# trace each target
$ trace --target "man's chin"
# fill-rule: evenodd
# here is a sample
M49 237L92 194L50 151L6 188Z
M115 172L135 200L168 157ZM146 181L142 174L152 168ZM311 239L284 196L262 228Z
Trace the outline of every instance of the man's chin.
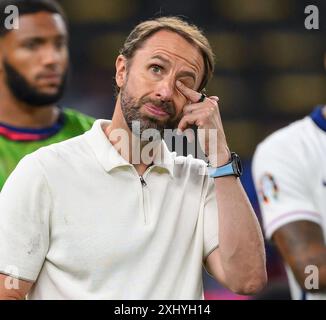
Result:
M144 123L144 127L148 129L156 129L160 131L166 128L166 122L158 121L158 119L156 118L148 117L144 118L147 119L142 123Z
M28 104L32 107L44 107L55 104L61 99L62 95L62 93L58 94L58 91L37 91L37 94L35 91L33 95L28 95L21 98L21 100Z
M55 87L52 86L50 87L37 88L37 92L39 95L52 96L57 95L59 91L59 88L57 86Z

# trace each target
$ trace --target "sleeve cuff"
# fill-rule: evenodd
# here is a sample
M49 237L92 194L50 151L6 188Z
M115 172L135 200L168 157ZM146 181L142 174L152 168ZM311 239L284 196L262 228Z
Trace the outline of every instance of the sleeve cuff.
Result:
M207 242L206 244L205 242L204 253L203 261L206 261L207 257L219 246L218 242L217 235L215 235L212 237Z
M319 213L311 211L292 211L280 215L265 225L265 235L266 239L271 240L272 236L276 230L280 228L289 223L297 221L309 221L322 225L322 219Z

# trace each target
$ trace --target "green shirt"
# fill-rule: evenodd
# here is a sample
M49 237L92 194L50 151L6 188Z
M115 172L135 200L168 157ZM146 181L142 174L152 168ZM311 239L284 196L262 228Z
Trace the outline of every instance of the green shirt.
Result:
M81 134L90 129L95 119L71 109L64 109L57 124L50 128L40 129L24 129L14 128L0 123L0 192L9 175L14 169L20 160L26 155L35 151L41 147L45 146L65 140Z

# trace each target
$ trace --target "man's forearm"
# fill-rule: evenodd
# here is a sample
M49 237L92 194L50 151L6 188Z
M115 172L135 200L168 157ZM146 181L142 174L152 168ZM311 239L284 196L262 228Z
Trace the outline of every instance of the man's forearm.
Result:
M22 280L19 280L8 275L0 273L0 300L24 300L27 294L30 290L33 284L34 283ZM17 282L17 286L15 286L11 287L13 282Z
M266 263L264 244L262 233L258 221L244 190L239 180L234 177L225 177L215 179L215 185L217 196L219 224L219 247L222 265L227 279L236 285L247 282L249 286L259 283L265 284L267 279L265 262Z
M291 222L285 225L276 230L273 235L273 240L278 248L282 256L286 262L291 268L298 282L303 290L314 293L326 291L326 248L324 236L321 226L313 222L305 220Z
M317 251L319 252L314 252L314 256L309 257L305 263L303 270L304 274L302 284L303 289L308 291L312 293L326 293L326 245L325 247Z

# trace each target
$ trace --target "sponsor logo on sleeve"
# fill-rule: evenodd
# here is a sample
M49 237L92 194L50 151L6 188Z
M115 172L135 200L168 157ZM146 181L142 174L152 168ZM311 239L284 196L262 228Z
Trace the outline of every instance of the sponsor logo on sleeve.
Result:
M264 204L269 204L273 201L277 200L278 198L279 189L276 183L274 178L271 174L267 173L261 177L260 182L260 186L259 190L260 190L259 194Z

